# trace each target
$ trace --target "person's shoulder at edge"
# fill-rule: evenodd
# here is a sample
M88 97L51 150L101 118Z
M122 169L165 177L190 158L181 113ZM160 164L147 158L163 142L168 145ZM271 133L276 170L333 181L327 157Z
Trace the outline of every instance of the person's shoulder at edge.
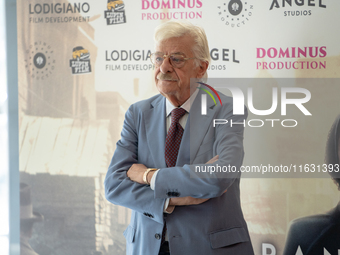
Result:
M307 246L314 240L330 227L331 227L334 219L334 208L332 210L326 213L322 214L314 215L298 218L292 221L291 221L287 238L291 241L295 242L302 247ZM289 247L291 244L286 243Z
M330 214L326 213L327 214L322 214L314 215L298 218L292 221L290 225L290 231L307 231L320 232L320 228L321 229L328 225L332 219L332 217Z

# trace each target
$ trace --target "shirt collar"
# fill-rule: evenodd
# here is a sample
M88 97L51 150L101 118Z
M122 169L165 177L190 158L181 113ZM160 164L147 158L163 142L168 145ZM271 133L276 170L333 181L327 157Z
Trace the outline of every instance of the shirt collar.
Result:
M198 89L196 89L194 93L189 97L185 103L179 107L185 109L189 114L192 103L195 99L198 93ZM170 101L166 98L166 117L168 117L173 109L178 108L173 105L172 105Z

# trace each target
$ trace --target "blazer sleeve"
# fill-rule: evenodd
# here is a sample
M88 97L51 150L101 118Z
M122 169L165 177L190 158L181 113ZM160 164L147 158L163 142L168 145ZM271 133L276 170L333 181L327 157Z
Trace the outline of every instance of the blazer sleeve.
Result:
M155 198L183 197L188 196L199 198L212 198L221 196L227 188L232 185L235 179L240 178L241 173L240 168L242 164L244 155L243 144L244 125L240 124L230 126L231 119L235 123L241 123L246 122L247 114L247 108L244 115L233 115L231 105L221 109L214 118L219 119L226 119L230 122L225 125L219 125L213 128L212 144L209 157L205 158L197 155L192 165L187 164L182 167L163 168L158 171L155 183ZM218 172L210 173L212 172L198 173L194 171L199 167L207 167L212 165L216 170L218 166L232 167L235 171ZM205 164L211 157L219 154L219 160L212 164Z
M112 159L104 182L106 199L113 204L120 205L141 213L154 220L162 224L163 224L163 212L164 204L166 199L154 197L154 191L147 185L140 184L132 181L128 178L126 173L132 164L138 163L138 141L136 127L134 119L134 114L133 105L130 107L125 115L125 120L121 134L121 138L117 143L115 152Z

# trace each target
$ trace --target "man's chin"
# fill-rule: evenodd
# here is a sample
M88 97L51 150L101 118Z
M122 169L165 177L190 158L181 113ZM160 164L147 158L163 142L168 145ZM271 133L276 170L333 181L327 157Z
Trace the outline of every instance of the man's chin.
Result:
M178 89L178 83L177 81L169 80L157 80L156 83L158 90L163 91L173 91Z
M171 95L175 93L176 93L177 89L178 89L177 84L178 83L166 81L165 83L164 81L160 82L158 80L157 86L156 86L159 92L163 95Z

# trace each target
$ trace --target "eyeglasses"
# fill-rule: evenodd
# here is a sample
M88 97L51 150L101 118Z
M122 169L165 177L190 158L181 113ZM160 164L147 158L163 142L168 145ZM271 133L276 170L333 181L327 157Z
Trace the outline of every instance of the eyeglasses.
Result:
M196 59L194 58L186 58L182 55L178 54L165 55L161 53L153 53L150 55L150 59L153 64L157 66L163 65L162 64L163 62L166 57L169 57L170 63L174 68L179 68L183 67L186 61L190 59Z

